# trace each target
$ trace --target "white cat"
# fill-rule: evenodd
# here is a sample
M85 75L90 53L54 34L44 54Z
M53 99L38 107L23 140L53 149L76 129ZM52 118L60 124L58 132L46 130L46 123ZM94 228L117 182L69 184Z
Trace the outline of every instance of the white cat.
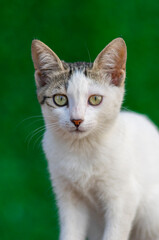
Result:
M43 142L43 146L49 165L49 170L59 209L61 231L60 240L100 240L159 240L159 134L157 128L144 116L129 112L119 112L123 100L126 59L126 46L123 39L117 38L110 43L97 57L93 64L80 62L74 63L66 63L60 60L54 52L43 43L35 39L32 44L32 55L34 64L38 98L41 106L46 126Z

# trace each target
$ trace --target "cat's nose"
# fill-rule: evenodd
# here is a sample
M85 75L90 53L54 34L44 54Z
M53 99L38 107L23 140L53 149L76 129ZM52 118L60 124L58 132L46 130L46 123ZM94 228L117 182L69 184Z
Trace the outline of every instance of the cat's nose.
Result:
M84 121L81 119L71 119L71 121L76 127L80 127L78 126Z

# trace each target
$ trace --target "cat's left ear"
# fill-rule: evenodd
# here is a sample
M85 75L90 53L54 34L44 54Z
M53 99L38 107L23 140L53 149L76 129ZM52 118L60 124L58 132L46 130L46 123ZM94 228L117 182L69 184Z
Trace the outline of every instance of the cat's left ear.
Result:
M126 74L126 64L127 54L127 50L125 42L122 38L118 38L116 39L115 39L106 46L99 54L95 60L93 64L93 70L101 72L103 76L110 77L111 79L111 83L115 85L116 86L122 86L124 83L125 78Z

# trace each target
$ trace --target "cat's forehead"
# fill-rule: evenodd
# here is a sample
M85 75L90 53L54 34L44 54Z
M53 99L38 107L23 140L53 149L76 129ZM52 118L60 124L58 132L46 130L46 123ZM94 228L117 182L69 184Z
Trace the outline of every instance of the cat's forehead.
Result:
M65 69L65 71L57 73L58 74L52 74L52 76L50 76L51 81L43 87L39 89L38 89L37 93L38 97L40 103L43 103L43 99L47 96L51 96L54 91L54 93L58 92L63 91L63 93L69 91L69 93L79 90L82 91L83 86L85 90L86 90L89 84L95 82L97 78L96 73L93 72L92 69L93 64L88 62L83 62L67 63L63 61L63 65Z
M88 89L92 82L92 80L87 77L84 73L85 72L80 71L76 70L78 71L75 71L71 77L68 82L67 90L67 94L70 95L74 95L79 96L80 93L80 96L83 92L83 94L89 91L88 90Z
M81 62L67 63L63 61L63 65L66 71L60 72L56 75L52 76L51 83L52 87L58 89L62 87L62 88L64 87L67 92L67 89L72 83L74 79L76 85L80 84L82 79L83 80L87 78L84 78L90 75L88 74L93 70L91 70L93 65L92 63L86 62Z

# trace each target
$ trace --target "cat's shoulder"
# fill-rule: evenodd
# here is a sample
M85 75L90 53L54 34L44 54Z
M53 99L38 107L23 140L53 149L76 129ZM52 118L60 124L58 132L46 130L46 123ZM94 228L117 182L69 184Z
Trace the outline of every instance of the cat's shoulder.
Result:
M151 122L150 121L149 119L146 115L135 112L128 110L122 110L120 113L120 117L124 119L135 121L147 121Z

